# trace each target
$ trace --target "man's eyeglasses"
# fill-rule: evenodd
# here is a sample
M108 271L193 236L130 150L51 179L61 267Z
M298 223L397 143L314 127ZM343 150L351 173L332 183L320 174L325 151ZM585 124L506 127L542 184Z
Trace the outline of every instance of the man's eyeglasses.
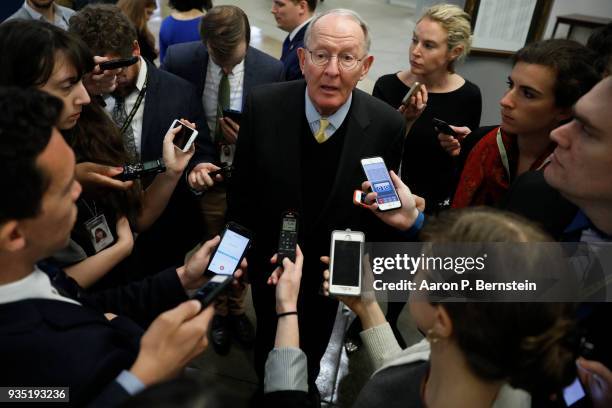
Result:
M313 51L305 48L305 50L309 52L311 57L311 61L318 66L326 66L330 62L333 57L336 57L340 66L346 70L351 70L355 68L365 57L359 59L355 56L349 53L342 53L335 55L333 55L328 52L324 50L315 50Z

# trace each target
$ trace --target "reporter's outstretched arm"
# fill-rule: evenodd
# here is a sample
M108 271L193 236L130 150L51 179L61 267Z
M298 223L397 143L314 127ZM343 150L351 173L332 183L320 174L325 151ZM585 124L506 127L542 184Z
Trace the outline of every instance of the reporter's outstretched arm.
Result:
M308 390L307 377L307 362L305 354L299 348L299 333L297 309L297 304L302 273L303 255L298 245L296 252L296 260L295 264L287 258L283 259L282 267L278 266L269 277L268 284L276 286L276 310L278 317L275 346L268 356L265 367L264 392L269 403L281 400L288 406L300 406L304 403L306 394ZM277 254L270 261L276 265ZM291 392L280 396L278 392Z
M183 173L195 151L194 145L185 153L175 146L173 142L176 135L181 129L181 124L166 133L163 142L163 158L166 168L165 172L157 175L152 183L143 194L142 206L142 210L137 219L137 231L143 231L150 227L158 218L162 213L166 207ZM196 126L182 118L183 122L192 127Z

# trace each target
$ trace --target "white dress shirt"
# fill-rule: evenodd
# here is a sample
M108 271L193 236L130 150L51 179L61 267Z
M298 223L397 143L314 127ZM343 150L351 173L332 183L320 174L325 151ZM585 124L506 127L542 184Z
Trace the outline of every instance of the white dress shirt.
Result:
M32 273L17 281L2 285L0 285L0 304L15 302L28 299L46 299L62 301L79 305L80 303L70 298L61 295L51 284L49 277L36 266Z

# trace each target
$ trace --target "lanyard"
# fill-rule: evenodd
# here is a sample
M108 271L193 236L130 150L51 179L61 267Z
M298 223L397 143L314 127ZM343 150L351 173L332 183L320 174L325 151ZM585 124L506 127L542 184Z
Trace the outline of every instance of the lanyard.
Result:
M121 134L124 134L130 124L138 109L145 95L148 83L148 77L149 73L147 69L147 71L142 89L140 91L136 101L127 118L120 130Z
M502 140L501 127L498 129L496 137L498 149L501 157L502 163L506 171L507 176L509 181L511 180L509 163L506 150Z

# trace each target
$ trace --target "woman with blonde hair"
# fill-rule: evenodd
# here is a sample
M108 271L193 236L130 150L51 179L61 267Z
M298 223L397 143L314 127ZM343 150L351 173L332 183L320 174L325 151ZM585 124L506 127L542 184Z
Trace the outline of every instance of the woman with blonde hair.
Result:
M155 38L148 28L147 24L157 7L155 0L118 0L117 5L135 26L138 36L138 41L140 48L141 56L153 63L158 55L158 51L155 47Z

